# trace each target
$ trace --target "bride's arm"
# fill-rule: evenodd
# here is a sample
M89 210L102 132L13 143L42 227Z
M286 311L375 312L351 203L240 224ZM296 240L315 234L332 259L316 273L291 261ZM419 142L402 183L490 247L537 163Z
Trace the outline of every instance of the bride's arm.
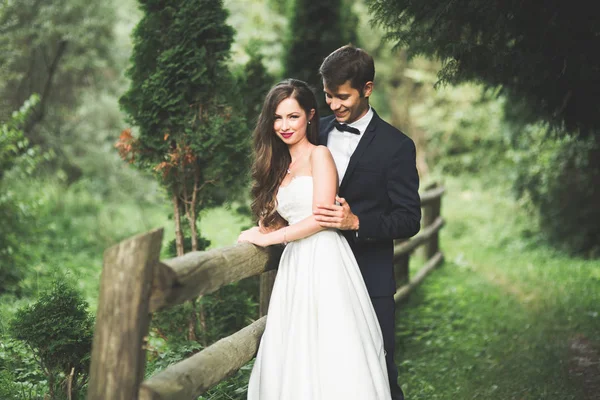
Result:
M313 209L319 204L327 204L334 203L337 190L337 172L334 161L327 147L323 146L317 146L313 151L311 155L311 165L313 180ZM313 214L303 220L297 223L277 230L266 235L266 246L270 245L290 242L307 237L325 229L316 220Z
M334 161L328 149L324 146L317 146L311 154L311 165L313 180L313 209L319 204L334 204L337 190L337 172ZM325 229L316 220L313 214L295 224L264 234L262 234L256 230L246 232L240 236L240 241L247 241L262 246L267 246L294 241L307 237Z

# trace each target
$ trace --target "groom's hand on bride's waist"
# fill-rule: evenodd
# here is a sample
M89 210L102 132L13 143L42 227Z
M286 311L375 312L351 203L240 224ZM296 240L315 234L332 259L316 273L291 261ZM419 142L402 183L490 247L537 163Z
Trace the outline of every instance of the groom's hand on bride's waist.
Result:
M342 230L359 230L359 219L351 210L350 206L345 199L336 196L336 200L340 205L334 204L327 205L321 204L317 204L315 209L313 211L316 220L322 227L339 229Z

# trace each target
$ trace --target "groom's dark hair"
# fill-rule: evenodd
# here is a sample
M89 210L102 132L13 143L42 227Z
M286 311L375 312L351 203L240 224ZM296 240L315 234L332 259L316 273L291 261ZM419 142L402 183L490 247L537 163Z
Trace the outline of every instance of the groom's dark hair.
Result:
M351 86L359 91L362 97L364 85L368 82L374 80L375 70L373 58L365 51L350 45L346 45L336 50L326 57L320 67L319 72L325 82L325 86L334 89L342 85L347 81L350 81Z

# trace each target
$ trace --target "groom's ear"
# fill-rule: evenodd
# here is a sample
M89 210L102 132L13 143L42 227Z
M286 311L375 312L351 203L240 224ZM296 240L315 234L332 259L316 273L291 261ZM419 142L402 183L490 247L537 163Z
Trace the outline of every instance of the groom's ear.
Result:
M363 88L363 97L368 98L372 94L373 86L373 82L371 81L367 81L369 82L366 82Z

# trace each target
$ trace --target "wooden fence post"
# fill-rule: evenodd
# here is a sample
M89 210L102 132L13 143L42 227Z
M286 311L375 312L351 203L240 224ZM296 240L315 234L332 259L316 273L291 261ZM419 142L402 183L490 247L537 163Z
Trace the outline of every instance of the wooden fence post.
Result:
M427 227L434 223L435 220L440 216L441 208L441 196L433 199L424 207L423 214L423 227ZM439 249L439 235L436 231L431 237L428 241L424 246L425 251L425 255L426 261L430 259L435 255L436 255ZM427 187L428 190L436 188L438 184L434 184Z
M271 270L265 272L260 275L260 288L259 311L259 316L262 317L266 315L267 313L271 295L276 276L277 270Z
M277 272L277 270L283 247L277 246L272 246L268 249L269 257L268 266L266 267L268 270L260 275L260 287L259 310L259 318L267 315L270 300Z
M105 251L92 352L88 400L128 400L137 399L140 384L143 379L145 364L145 356L144 341L149 329L149 301L153 270L159 261L163 232L162 228L121 242Z

